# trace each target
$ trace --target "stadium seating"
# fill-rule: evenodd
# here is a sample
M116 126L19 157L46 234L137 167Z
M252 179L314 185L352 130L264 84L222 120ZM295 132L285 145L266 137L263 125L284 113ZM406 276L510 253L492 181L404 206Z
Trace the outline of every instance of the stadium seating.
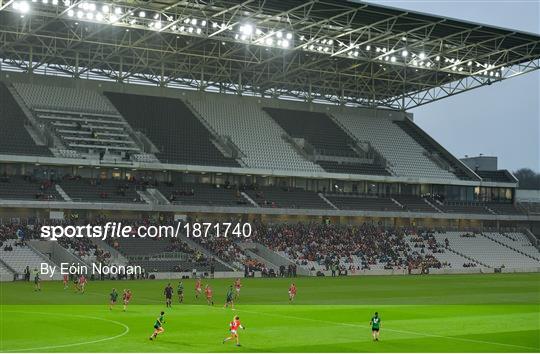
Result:
M459 269L464 267L465 264L468 267L475 267L479 266L479 264L464 256L449 249L444 248L444 242L440 242L440 240L437 241L438 247L438 252L433 252L432 248L429 248L425 242L418 242L417 238L413 238L412 236L408 236L406 239L409 246L412 250L418 250L418 248L423 249L423 253L427 256L431 256L435 258L442 264L449 268L455 269ZM423 245L424 246L416 247L419 245Z
M291 208L296 209L300 208L305 209L332 209L331 205L327 204L316 192L308 191L298 188L258 187L255 189L249 189L245 191L260 207L273 208Z
M111 203L145 203L137 192L138 184L123 180L111 180L89 179L83 179L70 177L66 177L59 183L61 187L69 196L73 201Z
M440 167L425 154L425 149L398 126L394 124L392 119L384 117L372 117L362 116L357 113L352 113L351 111L333 112L332 114L336 119L361 141L367 141L378 150L391 165L392 172L399 176L406 177L417 177L422 178L427 177L434 178L457 179L454 174L445 170Z
M451 168L453 173L459 178L465 180L470 180L471 178L468 174L465 169L459 161L455 157L451 156L446 156L437 146L433 141L429 140L427 135L417 126L408 119L404 119L393 122L397 125L410 136L427 151L428 154L436 153L441 160L448 164L449 168Z
M375 164L359 163L350 163L345 162L341 163L334 161L324 161L320 160L316 162L327 172L341 173L345 173L371 175L386 176L391 174L383 167Z
M403 205L406 210L413 212L424 212L437 213L438 211L426 202L424 198L417 196L413 196L401 195L399 196L394 196L394 199L398 201L402 205Z
M45 258L26 245L18 245L18 240L10 239L4 242L2 247L0 247L0 258L10 267L20 274L23 274L26 266L29 266L30 270L40 269L42 263L50 263L48 259ZM4 250L8 246L12 247L13 250L9 251Z
M0 282L3 281L12 281L14 278L14 276L12 272L1 263L0 264Z
M391 175L384 167L373 163L362 162L361 158L367 157L366 153L360 153L361 149L355 149L356 142L332 120L329 116L324 113L264 107L264 111L268 113L292 138L297 138L304 139L308 144L314 148L313 155L319 165L327 172L342 173L380 175ZM327 157L332 158L329 161ZM349 160L342 160L346 158Z
M25 128L25 123L27 119L25 115L9 91L5 83L0 82L0 154L17 155L44 156L52 156L50 150L45 146L37 146Z
M21 200L31 200L54 201L63 201L63 199L56 190L54 183L48 180L40 180L31 176L0 176L0 199Z
M499 215L523 215L525 211L521 208L511 203L486 203L487 208Z
M289 135L296 138L304 138L312 145L316 148L319 154L330 156L357 157L357 153L349 146L352 142L351 138L344 132L324 113L264 107L263 110L267 112Z
M448 238L450 248L458 252L468 256L480 263L492 267L518 268L525 267L540 267L540 262L517 252L486 237L481 234L473 234L453 231L442 234L440 233L434 235L439 242L443 243L445 238ZM501 241L505 239L503 235L490 233L490 235Z
M508 171L504 170L490 171L484 171L476 170L478 171L474 171L482 178L482 180L490 182L500 182L513 183L516 181L509 175Z
M69 87L63 87L55 85L46 86L42 85L25 83L15 83L14 86L23 99L30 108L37 109L59 111L84 112L93 113L104 115L115 115L117 113L113 106L102 96L96 91Z
M130 123L132 127L146 135L160 151L156 155L161 162L182 164L239 167L238 162L233 158L227 157L215 146L210 133L189 108L182 100L163 97L137 95L109 92L105 92L107 96L126 120Z
M492 237L497 238L498 241L507 245L532 257L536 258L540 258L540 250L533 245L532 245L530 241L525 234L518 232L510 232L506 233L500 233L504 237L500 237L495 233L486 233Z
M130 127L105 97L96 91L82 89L21 83L13 84L19 94L38 120L51 129L58 137L63 145L60 150L72 150L79 153L88 154L94 154L105 153L125 157L131 154L140 152L140 148L130 135Z
M495 214L487 208L485 204L477 202L445 202L443 206L437 205L440 209L447 213L475 214Z
M378 211L404 211L404 209L394 202L391 198L387 197L366 196L351 194L325 194L325 197L341 210L355 210Z
M288 143L281 137L285 132L254 101L233 96L229 97L222 95L213 95L202 98L190 98L189 101L192 105L211 126L221 135L230 137L245 155L242 159L248 167L314 172L323 172L322 168L316 164L304 158Z
M193 205L205 205L228 206L236 206L251 207L252 205L244 198L236 187L220 186L205 184L171 183L160 183L158 189L172 204Z

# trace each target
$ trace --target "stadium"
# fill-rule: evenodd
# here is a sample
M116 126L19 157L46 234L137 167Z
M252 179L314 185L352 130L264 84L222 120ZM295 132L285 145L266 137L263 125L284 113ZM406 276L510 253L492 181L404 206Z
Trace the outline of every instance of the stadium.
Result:
M540 35L359 1L281 0L0 0L0 352L540 352L540 190L525 190L514 172L499 168L496 156L458 157L415 122L413 110L466 92L470 95L540 69Z

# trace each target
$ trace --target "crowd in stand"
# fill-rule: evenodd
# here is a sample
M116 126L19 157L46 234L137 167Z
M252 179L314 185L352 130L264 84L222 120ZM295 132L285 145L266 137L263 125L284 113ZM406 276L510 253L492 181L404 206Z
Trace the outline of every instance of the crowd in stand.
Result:
M437 243L432 230L392 229L373 224L353 225L342 225L322 223L266 224L257 222L253 224L254 232L251 239L264 245L291 260L291 265L282 269L268 269L265 264L247 255L233 238L215 237L210 233L208 237L192 238L216 257L250 274L254 271L261 271L264 275L295 276L298 265L313 270L326 270L337 275L372 269L422 269L451 267L448 263L439 261L435 255L444 252L449 243L448 238L442 243ZM97 246L87 238L60 238L58 243L84 260L88 259L108 263L111 257L110 253ZM24 245L25 240L39 238L40 222L32 222L27 225L16 223L0 224L0 248L6 239L17 239L19 244ZM176 238L169 238L165 241L156 238L156 242L167 242L164 252L177 252L186 254L194 266L214 264L214 260L195 250L188 243ZM158 219L114 220L136 228L141 225L172 225L175 221L162 217ZM73 225L85 225L89 221L79 220L79 216L75 213L67 216L67 221L57 222L46 221L46 224ZM130 242L123 239L111 238L106 240L114 248L121 251L123 242ZM105 217L97 217L91 221L91 225L104 225L111 220ZM475 233L463 233L460 237L475 237ZM462 264L463 267L476 267L475 262ZM185 266L180 271L186 271Z
M257 271L261 271L265 267L264 264L246 255L242 249L230 238L222 237L214 237L211 233L208 237L202 238L194 238L194 240L199 243L205 248L214 254L220 259L240 269L242 268L247 269L248 272Z
M442 264L432 255L424 255L423 250L417 251L410 248L404 240L407 235L415 234L414 230L385 229L374 225L349 226L326 224L311 224L299 223L297 224L265 225L261 224L257 226L256 240L273 250L281 253L298 265L306 266L313 270L317 270L312 262L322 268L336 274L372 269L376 267L388 269L409 269L431 267L436 269L450 265ZM426 234L422 236L415 236L419 247L426 247L424 241L432 253L443 252L431 234Z

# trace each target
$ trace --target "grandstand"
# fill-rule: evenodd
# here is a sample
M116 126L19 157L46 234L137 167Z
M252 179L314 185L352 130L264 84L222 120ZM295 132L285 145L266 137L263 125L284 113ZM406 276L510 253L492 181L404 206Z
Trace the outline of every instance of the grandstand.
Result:
M169 224L176 220L195 222L249 222L256 231L251 240L191 239L184 233L179 241L133 239L107 244L64 241L62 257L89 263L97 260L141 265L152 274L217 272L219 276L275 272L294 264L302 275L331 272L333 265L348 273L455 272L538 270L540 219L535 203L519 203L515 196L519 181L508 170L479 168L455 156L416 124L411 109L463 92L498 83L540 68L540 36L536 35L364 3L305 1L262 2L258 5L230 0L213 2L211 7L188 1L175 4L116 2L114 12L81 2L23 2L16 0L0 5L0 214L3 248L19 240L15 232L23 227L37 244L35 228L47 221L75 225L121 220L131 223ZM3 252L0 270L3 279L20 274L23 262L32 265L46 256L31 244ZM84 26L85 36L72 46L68 32ZM38 27L24 25L31 19Z

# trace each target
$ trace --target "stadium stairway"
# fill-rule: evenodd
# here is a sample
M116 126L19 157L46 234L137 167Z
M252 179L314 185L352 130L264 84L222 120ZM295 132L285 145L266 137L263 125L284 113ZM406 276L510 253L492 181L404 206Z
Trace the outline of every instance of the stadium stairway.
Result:
M178 237L183 241L192 249L200 252L208 258L213 258L213 259L227 268L232 270L236 268L235 267L221 259L216 255L210 251L200 244L196 242L182 234Z
M136 190L137 194L140 196L141 200L145 201L148 204L156 204L152 195L146 191Z
M242 243L238 243L239 248L249 257L258 261L264 264L268 269L272 269L276 272L278 271L279 267L257 253L257 247L254 247L253 243L251 242L240 242Z
M171 203L158 189L154 188L147 188L146 192L151 196L154 201L155 204L166 205L170 205Z
M259 256L266 260L268 262L276 266L275 270L279 269L282 265L286 267L294 262L278 253L273 251L259 242L250 242L250 249ZM309 269L301 265L297 265L297 274L305 276L311 275Z
M55 264L67 263L75 265L80 264L86 265L87 267L92 268L90 262L86 261L73 252L66 248L62 246L57 242L52 242L40 240L32 240L28 242L29 247L38 252L46 256Z
M260 207L247 193L243 192L241 192L241 195L251 204L255 207Z
M338 210L340 209L335 205L328 199L322 194L324 193L318 193L318 196L322 199L329 205L330 205L333 209Z
M123 265L127 265L129 262L129 260L117 250L109 245L109 244L100 239L94 238L92 238L91 241L93 243L98 247L104 250L109 253L111 257L110 258L113 264Z

